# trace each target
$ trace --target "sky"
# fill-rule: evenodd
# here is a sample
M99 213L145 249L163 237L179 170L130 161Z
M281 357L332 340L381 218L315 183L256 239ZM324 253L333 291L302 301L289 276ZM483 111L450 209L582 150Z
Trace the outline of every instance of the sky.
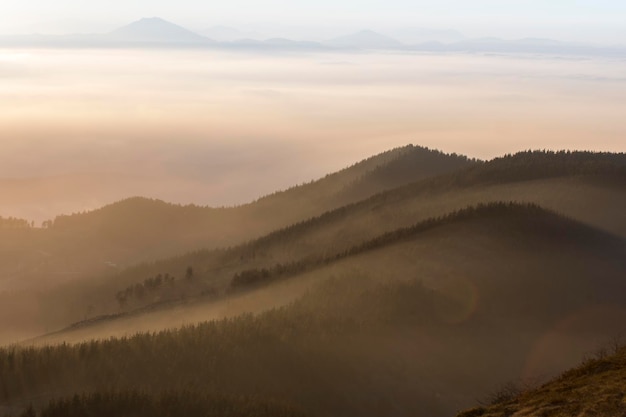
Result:
M93 209L122 198L139 195L175 202L217 206L242 204L269 193L318 178L370 156L409 143L485 159L526 149L585 149L624 152L626 101L626 59L602 57L392 53L263 53L204 50L8 49L0 49L0 125L2 129L0 160L0 213L41 221L62 213ZM626 43L626 1L593 0L313 0L231 0L226 2L153 0L0 0L0 33L103 33L144 17L157 16L195 30L221 25L309 39L324 39L366 28L390 33L392 29L417 27L457 30L470 37L495 36L506 38L537 37L608 44Z
M568 41L584 41L596 43L623 43L626 38L626 2L618 0L428 0L232 0L225 2L208 2L204 0L111 0L107 1L61 0L7 0L0 3L0 33L49 33L102 32L144 17L158 16L196 30L216 25L226 25L249 28L271 25L282 28L286 34L311 38L337 35L341 32L366 28L383 30L395 27L423 27L458 30L471 37L496 36L507 38L545 37Z

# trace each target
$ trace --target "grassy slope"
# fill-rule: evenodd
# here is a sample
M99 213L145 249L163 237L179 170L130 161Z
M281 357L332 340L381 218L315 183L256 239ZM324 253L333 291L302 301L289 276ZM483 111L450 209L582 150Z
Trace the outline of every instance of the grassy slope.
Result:
M576 416L583 417L606 417L621 416L626 414L626 403L625 399L626 385L626 348L615 348L615 353L585 360L581 365L564 373L560 376L536 389L532 389L517 395L505 395L494 405L472 409L459 414L459 417L527 417L531 416L562 417Z

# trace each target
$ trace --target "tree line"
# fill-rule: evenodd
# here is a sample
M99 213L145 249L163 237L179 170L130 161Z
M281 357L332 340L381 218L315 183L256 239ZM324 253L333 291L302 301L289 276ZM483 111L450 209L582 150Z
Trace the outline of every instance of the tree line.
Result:
M232 396L196 392L185 390L163 392L159 394L152 394L131 390L118 392L98 392L73 396L64 398L54 399L38 411L31 405L18 417L145 417L177 417L181 416L190 417L304 417L304 413L293 406L276 401L256 397Z
M31 222L25 219L18 218L14 217L4 217L0 216L0 229L29 229L34 227L34 222Z

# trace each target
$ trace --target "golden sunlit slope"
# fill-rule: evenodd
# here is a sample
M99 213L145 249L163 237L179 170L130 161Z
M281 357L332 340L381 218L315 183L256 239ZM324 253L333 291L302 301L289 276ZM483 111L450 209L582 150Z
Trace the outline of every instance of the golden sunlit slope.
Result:
M626 348L615 345L612 354L607 354L607 349L595 357L586 360L579 366L564 373L557 378L535 389L525 389L519 386L511 385L500 391L500 395L496 396L494 404L476 408L460 413L457 417L528 417L532 416L559 417L577 416L582 417L609 417L622 416L626 414Z
M153 394L189 386L199 390L269 397L293 403L313 415L340 415L445 416L467 407L502 381L557 372L581 359L581 353L620 328L626 316L626 303L621 296L626 290L626 243L622 239L531 205L492 204L467 210L378 237L332 260L319 262L297 274L255 283L248 291L210 302L193 300L165 310L104 321L41 339L38 344L65 341L87 343L36 348L22 347L0 351L2 404L20 405L31 399L45 402L49 398L83 392L136 389ZM88 340L177 327L181 330L94 342ZM209 319L225 319L190 327L180 326ZM259 315L239 315L252 310Z

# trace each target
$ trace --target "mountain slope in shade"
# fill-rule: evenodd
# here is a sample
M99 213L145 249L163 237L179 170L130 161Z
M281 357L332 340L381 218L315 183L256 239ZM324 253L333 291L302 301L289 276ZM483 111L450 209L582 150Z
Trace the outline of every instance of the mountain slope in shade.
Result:
M387 280L418 275L425 284L441 288L451 282L458 282L459 276L472 277L473 284L485 297L482 308L474 313L488 315L491 309L497 308L500 314L529 318L557 314L585 303L605 302L620 303L618 295L625 288L626 282L616 278L626 271L626 241L620 238L531 205L494 203L474 208L468 208L437 219L431 219L381 235L340 252L328 253L322 258L311 256L282 264L284 269L277 268L275 263L255 262L247 258L248 251L253 250L261 257L265 258L262 247L246 246L225 251L219 265L227 271L223 280L227 291L217 290L228 296L228 286L233 286L239 271L267 269L266 278L241 283L236 288L242 290L255 290L265 287L270 292L273 285L286 281L296 282L304 275L338 276L340 270L362 270ZM197 279L206 279L218 288L217 269L206 271L194 264ZM550 300L560 293L571 293L557 305ZM563 278L568 280L567 288L562 288ZM564 261L574 253L578 254L570 261ZM528 311L530 302L534 303L534 310ZM439 266L448 264L442 272ZM161 320L147 320L158 324ZM519 297L510 298L515 292ZM284 297L276 297L271 303ZM498 284L501 279L506 285Z
M148 43L190 43L209 42L209 39L195 33L180 26L157 17L151 18L143 18L111 32L108 36L111 40Z
M346 48L371 49L400 49L404 47L402 43L392 38L370 30L365 30L352 34L335 38L324 42L327 45L335 47Z

